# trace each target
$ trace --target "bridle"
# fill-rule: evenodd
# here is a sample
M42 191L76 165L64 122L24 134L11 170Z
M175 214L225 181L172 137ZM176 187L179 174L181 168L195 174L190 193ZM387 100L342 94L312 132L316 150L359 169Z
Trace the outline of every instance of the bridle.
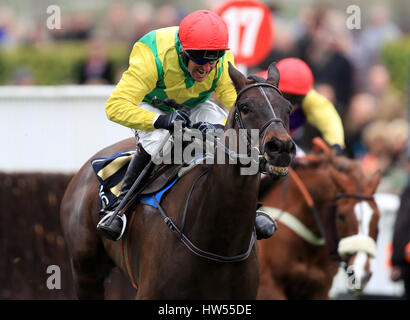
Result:
M163 209L160 204L154 196L153 199L157 206L163 219L167 226L180 241L194 254L203 258L219 262L236 262L245 260L249 257L256 239L256 233L254 228L247 251L245 253L233 256L224 256L215 254L201 249L196 246L187 238L183 232L189 201L197 182L209 171L205 169L197 178L191 187L186 201L180 228L179 229ZM238 102L243 93L253 88L257 87L260 91L268 103L272 112L273 117L262 126L259 136L273 123L281 123L286 130L285 124L282 119L278 118L275 113L273 108L262 87L267 87L273 89L282 95L279 89L274 85L266 83L253 83L240 90L238 94L234 105L235 109L234 119L238 125L238 129L247 129L244 125L240 112ZM248 155L239 154L229 149L217 139L217 144L230 156L239 158L244 157L249 158ZM247 136L247 140L248 151L252 148L249 135Z
M357 194L339 193L337 193L335 197L335 200L338 200L342 198L352 198L360 200L371 201L375 201L375 200L374 196L367 196L360 194L362 193Z
M374 257L376 254L376 243L373 238L368 235L361 235L360 228L358 234L341 238L337 234L338 248L338 254L339 258L344 264L344 268L347 269L347 259L342 259L342 256L346 256L352 253L351 247L356 247L356 252L362 251L369 255L370 257ZM363 201L370 201L375 202L374 196L367 196L362 194L360 188L358 188L359 192L358 194L343 193L339 193L335 196L336 201L343 198L348 198L355 199ZM359 220L362 220L363 211L361 209ZM359 228L363 226L359 225Z
M282 119L278 118L270 102L262 88L263 87L268 87L273 89L277 92L282 96L283 96L282 92L275 86L271 84L261 82L263 83L254 83L244 87L239 92L236 99L235 106L235 112L234 117L239 129L246 129L243 122L240 112L241 112L241 108L239 107L238 103L242 94L250 89L257 87L260 91L264 97L272 112L273 117L264 124L260 129L260 135L273 123L278 122L282 124L284 128L288 131L285 124Z
M317 227L319 232L319 239L325 239L325 230L322 221L319 216L318 211L312 198L309 192L306 187L302 181L298 176L294 170L290 170L290 175L295 182L303 197L314 218ZM374 196L367 196L362 194L360 186L355 180L356 185L358 190L357 194L338 192L333 200L336 202L340 199L345 198L349 198L367 201L375 201ZM342 247L357 240L357 235L350 236L342 238L338 235L336 229L336 234L334 235L336 243L338 243L340 248L340 244L342 241ZM373 240L370 236L362 236L361 239L367 243L370 247L370 248L374 247ZM342 262L346 262L341 257L340 253L338 251L337 259ZM332 207L332 211L336 211L337 204L335 203ZM372 250L364 250L370 255L374 254Z
M221 148L230 158L253 160L251 157L251 149L257 149L258 155L259 167L259 171L262 173L266 172L263 170L266 160L263 155L265 151L263 145L263 149L261 150L255 146L252 146L252 142L249 130L244 124L241 114L241 106L239 105L239 101L242 95L247 91L253 88L258 88L261 93L266 101L271 110L272 116L259 130L259 138L263 134L263 140L266 136L266 129L274 123L280 123L289 134L289 131L283 120L278 117L277 116L272 105L263 89L263 87L274 89L278 93L283 96L282 92L280 91L278 87L269 83L263 82L257 82L246 86L239 91L234 105L235 108L234 113L234 120L237 125L238 129L246 129L246 136L243 135L243 131L239 130L239 135L243 141L246 141L247 147L247 154L240 154L235 152L231 150L222 143L217 139L216 146Z

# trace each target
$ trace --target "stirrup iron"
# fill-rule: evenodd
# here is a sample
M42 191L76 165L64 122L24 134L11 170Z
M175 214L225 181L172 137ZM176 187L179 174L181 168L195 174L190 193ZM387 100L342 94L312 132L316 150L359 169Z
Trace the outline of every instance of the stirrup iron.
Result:
M118 217L122 220L123 224L121 232L119 236L113 241L118 241L122 236L124 233L126 227L127 219L125 214L121 215L118 215ZM105 224L115 212L110 212L101 219L97 226L98 229L100 227L98 226Z

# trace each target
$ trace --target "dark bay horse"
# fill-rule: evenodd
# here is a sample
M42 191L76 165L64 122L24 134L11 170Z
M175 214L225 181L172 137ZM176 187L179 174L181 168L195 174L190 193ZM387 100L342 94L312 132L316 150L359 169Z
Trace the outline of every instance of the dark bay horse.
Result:
M254 228L260 175L241 175L241 162L223 164L199 165L177 181L161 202L164 213L181 229L180 219L186 217L182 234L175 235L175 227L171 232L158 210L151 206L139 204L133 208L122 241L115 242L99 237L96 231L96 225L99 219L98 182L88 160L69 184L61 205L60 219L71 259L76 291L80 299L104 299L104 281L114 266L118 266L138 287L136 299L256 299L259 277ZM288 133L290 105L277 88L280 74L273 63L269 69L268 80L252 77L246 78L230 64L228 71L238 93L236 102L229 114L225 128L237 131L241 128L261 130L257 142L262 149L259 156L270 176L284 175L296 149ZM135 139L128 139L115 144L95 154L91 159L112 155L120 151L135 148ZM125 240L128 246L124 251Z
M328 151L319 155L310 155L299 160L294 170L290 174L287 182L281 181L266 191L262 197L263 206L277 215L278 229L272 238L258 242L260 266L260 285L257 299L328 299L329 292L341 261L345 261L348 280L347 287L352 290L362 290L371 276L370 259L374 255L378 229L379 212L373 197L381 176L379 171L367 178L359 162L340 156L335 156Z

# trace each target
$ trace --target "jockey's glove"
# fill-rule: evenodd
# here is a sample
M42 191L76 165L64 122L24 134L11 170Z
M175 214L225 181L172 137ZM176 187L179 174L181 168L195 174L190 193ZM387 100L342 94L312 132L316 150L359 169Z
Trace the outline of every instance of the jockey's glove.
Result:
M159 115L157 119L153 124L154 128L159 129L164 129L171 130L174 128L174 124L177 120L182 122L182 127L185 127L190 126L190 122L189 115L187 112L181 110L177 110L170 114Z
M343 155L343 150L339 144L335 144L331 146L331 149L336 151L336 154L339 155Z
M221 124L212 124L208 122L197 122L192 125L192 128L200 130L203 135L204 135L208 132L206 131L214 131L218 129L224 129L224 126Z

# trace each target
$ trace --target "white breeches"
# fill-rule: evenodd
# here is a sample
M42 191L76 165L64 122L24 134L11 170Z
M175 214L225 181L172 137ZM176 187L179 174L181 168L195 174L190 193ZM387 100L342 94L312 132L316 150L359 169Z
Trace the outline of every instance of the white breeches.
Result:
M216 104L208 100L191 109L190 116L191 124L202 121L214 124L220 124L227 118L228 114L227 112ZM164 140L168 135L169 131L165 129L156 129L152 131L134 130L138 144L139 142L147 153L153 156L157 154ZM147 103L143 102L138 106L144 109L159 114L165 114L167 113ZM167 150L172 147L169 140L169 143L164 146L163 151Z

